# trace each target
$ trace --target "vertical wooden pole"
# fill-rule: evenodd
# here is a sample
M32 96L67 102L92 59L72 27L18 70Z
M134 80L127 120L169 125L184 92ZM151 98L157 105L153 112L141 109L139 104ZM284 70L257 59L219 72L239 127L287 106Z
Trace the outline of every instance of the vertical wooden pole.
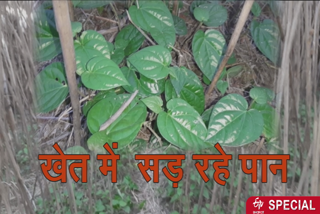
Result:
M80 133L81 128L80 123L80 107L78 91L76 79L76 72L75 74L76 69L75 54L73 42L73 37L70 20L68 6L68 1L64 1L54 0L53 3L54 12L57 29L58 30L61 43L64 62L65 69L68 82L70 97L73 110L73 119L74 135L75 145L80 145L81 136Z

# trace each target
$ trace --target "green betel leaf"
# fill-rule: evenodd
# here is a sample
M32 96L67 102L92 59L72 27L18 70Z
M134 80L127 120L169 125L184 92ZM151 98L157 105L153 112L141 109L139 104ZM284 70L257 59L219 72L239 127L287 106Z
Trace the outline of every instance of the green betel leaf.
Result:
M148 108L157 114L158 114L163 111L162 109L163 103L162 99L158 96L150 96L152 97L148 97L141 100Z
M254 2L252 6L251 11L253 14L253 15L257 17L260 16L261 12L261 9L258 3L256 2Z
M264 124L262 114L258 111L253 109L247 110L248 104L246 100L241 96L237 94L229 94L221 99L214 107L211 115L208 129L207 142L214 143L219 143L223 146L242 146L252 142L256 140L262 133Z
M177 34L182 36L187 34L187 27L185 21L179 17L178 16L172 15L174 23L174 25L176 33Z
M73 38L77 33L81 32L82 28L82 23L78 22L71 22L72 32L73 34Z
M251 34L255 44L262 53L275 64L277 64L278 60L279 52L280 36L278 26L271 20L267 19L260 23L254 20L253 20L251 24Z
M205 138L207 133L207 128L203 122L201 117L198 112L191 107L187 102L179 98L175 98L170 100L167 105L168 112L163 112L159 113L157 120L157 125L162 136L169 142L183 149L188 150L197 150L203 148Z
M152 36L158 44L166 47L170 46L174 46L175 40L175 30L172 16L166 5L161 1L158 0L154 1L138 1L136 5L131 6L129 9L129 13L131 17L133 22L138 26L152 35ZM156 33L161 33L162 36L157 35Z
M198 7L194 9L194 16L196 19L197 20L200 22L208 21L209 19L209 10L208 10L204 8Z
M171 77L170 76L171 82L179 98L181 98L187 102L200 114L204 111L205 101L204 95L204 91L201 83L196 74L193 72L184 67L178 68L180 67L173 67L174 76L177 78Z
M89 139L88 143L92 144L99 143L99 138L109 143L116 142L118 143L119 147L123 147L127 145L132 142L137 135L142 125L145 120L147 115L147 111L146 107L143 103L139 102L135 99L130 104L123 112L107 129L103 131L104 135L102 134L97 134L101 125L106 121L120 108L123 103L129 99L130 95L126 94L121 94L114 98L107 98L99 102L94 106L93 106L89 112L87 121L90 132L99 135L93 140Z
M139 94L143 96L160 95L165 89L165 79L157 80L150 79L142 75L140 75L140 82L139 80L140 89Z
M83 72L81 76L81 80L86 87L95 90L107 90L118 87L123 85L127 85L128 83L126 79L118 66L111 60L101 56L91 59L87 64L87 69Z
M195 60L197 64L200 69L206 76L210 80L212 80L216 72L218 66L222 57L223 50L225 47L225 40L222 34L219 31L211 29L213 30L207 30L205 33L201 31L197 31L193 38L192 45L192 49Z
M250 96L253 100L259 104L266 104L268 102L273 100L275 96L274 92L271 90L267 88L259 87L255 87L250 90Z
M242 72L243 70L243 66L239 65L232 67L227 70L224 75L224 77L232 78L236 76Z
M59 34L56 29L54 14L52 10L45 10L41 8L40 9L39 11L39 15L36 21L36 33L38 41L38 49L36 54L37 58L37 60L41 62L44 61L50 60L55 57L62 52L60 41Z
M40 112L49 112L53 110L59 106L65 99L69 92L63 64L55 62L49 65L37 75L35 81L36 85L36 89L37 107Z
M270 139L278 137L278 127L276 122L277 120L275 110L270 105L266 104L262 105L257 103L253 103L251 107L251 109L254 109L258 111L262 114L264 122L263 133L264 136L268 139Z
M210 109L205 110L201 116L203 121L204 122L206 126L208 126L211 114L212 114L213 107L208 108Z
M125 77L129 83L129 85L123 85L123 87L126 91L130 93L135 93L133 92L139 89L139 81L134 71L129 69L128 67L122 67L121 70L123 73Z
M227 89L229 86L228 82L227 81L219 80L217 83L217 88L220 92L223 96L227 90Z
M169 72L169 68L167 67L171 64L172 58L170 52L165 48L161 46L152 46L143 49L138 52L131 55L128 59L128 60L138 71L138 72L151 79L158 80L165 78L168 74Z
M165 98L166 102L167 102L172 99L175 98L177 98L177 95L173 86L170 80L167 80L165 84Z
M211 27L217 27L221 25L228 19L228 15L227 10L223 6L216 2L211 2L213 3L208 3L199 5L199 7L208 11L209 17L208 19L203 21L204 24ZM196 12L196 9L195 10Z
M102 35L92 30L87 30L89 31L84 31L79 39L74 41L75 54L76 56L77 71L76 71L78 75L82 75L82 74L86 69L86 65L88 61L94 57L101 56L105 57L106 59L110 59L111 57L111 50L113 50L112 44L109 44Z
M92 1L82 0L72 0L73 6L78 8L87 9L92 9L107 5L108 3L109 5L110 1L103 0L105 1L97 0L94 1L90 0Z
M72 154L70 155L77 154L88 154L88 150L87 152L86 149L84 147L80 146L74 146L67 148L67 150L63 153L68 154Z
M86 117L89 111L95 104L101 100L106 98L107 97L115 97L116 95L116 93L112 90L108 90L110 91L102 91L97 94L93 99L85 103L83 107L83 113Z
M111 142L110 137L105 134L105 131L99 131L90 136L90 137L87 142L88 147L89 149L90 150L97 154L106 154L107 152L103 146L108 142Z
M124 52L125 56L128 56L135 52L140 48L143 43L145 39L143 35L132 25L130 24L123 28L117 35L115 39L116 44L120 39L121 42L126 41L127 41L127 43L124 48Z

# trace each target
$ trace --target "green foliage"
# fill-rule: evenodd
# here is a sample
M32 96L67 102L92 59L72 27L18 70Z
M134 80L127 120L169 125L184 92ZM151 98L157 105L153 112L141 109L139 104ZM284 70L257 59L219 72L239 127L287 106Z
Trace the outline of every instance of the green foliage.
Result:
M35 24L36 24L36 32L38 41L38 45L37 60L41 62L41 61L45 61L49 60L53 58L62 52L59 36L58 31L57 33L54 17L53 11L51 10L45 10L41 8L40 8L38 12L38 16L39 16Z
M221 25L227 20L228 16L227 10L221 5L216 1L211 1L213 2L201 4L197 7L195 8L193 12L195 17L198 21L202 22L206 25L210 27L217 27Z
M39 73L36 77L36 94L38 109L41 112L49 112L53 110L59 106L65 99L68 94L68 87L63 64L61 63L52 63Z
M267 88L259 87L255 87L250 90L250 96L253 100L259 104L266 104L268 102L273 100L275 96L274 92L271 90Z
M169 74L169 70L168 66L170 65L172 60L170 52L165 48L161 46L151 46L153 47L148 47L143 49L138 52L131 55L128 59L129 62L136 68L138 72L149 78L156 80L159 80L164 78Z
M134 5L129 8L129 13L134 23L147 32L151 34L152 38L160 45L166 47L173 46L175 42L175 29L173 19L171 14L167 7L163 2L159 0L153 1L136 1L137 5Z
M253 14L253 15L257 17L260 16L261 12L261 8L257 2L254 2L252 6L251 11Z
M218 142L225 146L240 146L253 142L263 134L268 141L277 137L275 125L274 109L267 103L274 99L274 93L267 89L255 87L250 91L250 95L253 100L249 108L247 102L241 95L231 94L225 96L229 83L229 79L238 76L245 68L239 64L228 69L224 68L217 84L217 88L222 98L214 105L205 110L205 100L203 84L210 84L225 53L226 41L222 33L214 29L195 31L192 40L192 53L196 63L204 75L200 79L193 71L181 66L177 67L173 61L171 49L175 46L176 35L186 35L188 31L184 20L172 14L167 6L170 2L156 1L136 1L128 7L130 17L135 25L129 24L123 27L120 32L116 35L114 44L107 41L104 36L93 30L82 31L82 25L78 22L72 23L77 68L76 72L82 84L78 87L94 90L96 95L84 104L83 113L87 120L87 125L91 135L87 143L90 150L100 154L105 152L103 145L107 143L118 142L120 149L135 142L138 133L146 119L148 111L155 115L156 120L152 125L158 135L181 149L196 151L209 147ZM52 111L63 102L68 94L68 88L62 63L53 63L45 68L37 77L36 84L39 111L44 112ZM53 11L42 9L37 21L38 60L49 60L61 53L59 36L55 26ZM278 40L278 27L270 20L265 20L261 23L253 19L250 28L252 37L259 50L272 61L276 62L276 56ZM191 14L202 24L211 27L217 27L225 23L228 17L226 8L218 1L193 1L190 7ZM137 89L138 95L117 119L105 131L100 131L100 126L108 120ZM99 7L103 8L109 1L99 2L73 1L75 7L86 9ZM158 45L146 46L147 42L141 30L148 34ZM114 206L120 208L127 207L127 202L114 199ZM255 3L252 12L255 16L260 16L261 8ZM97 201L95 207L102 212L106 209L105 205ZM234 53L229 60L228 65L237 63ZM130 212L130 208L126 208L126 212Z
M248 104L246 100L241 96L237 94L231 94L222 98L214 107L212 111L208 128L208 132L207 141L213 143L219 142L223 146L242 146L246 144L250 143L256 140L261 134L263 130L263 118L260 112L254 109L248 110Z
M161 134L166 140L175 145L183 149L192 150L200 149L203 146L207 131L206 127L201 118L198 112L191 107L187 102L179 98L175 98L170 100L167 105L168 112L160 112L157 119L157 123L159 130Z
M187 27L185 21L179 17L174 15L172 15L174 23L175 30L176 34L177 34L182 36L187 34Z
M259 22L254 20L252 21L250 31L251 29L251 34L255 44L262 53L275 64L277 64L279 55L280 35L279 28L272 20L266 19L262 22Z
M204 91L201 83L196 74L193 72L184 67L179 68L177 67L173 67L171 73L170 78L172 85L175 90L177 97L181 98L186 101L196 110L201 114L204 110Z
M147 111L146 106L142 103L137 101L133 101L124 111L106 130L98 132L101 125L114 114L129 97L129 94L121 94L114 97L108 97L100 101L91 108L88 114L87 122L89 130L93 135L89 138L88 143L88 147L91 149L96 148L96 144L100 149L104 149L103 148L100 143L106 142L110 143L114 142L118 142L119 149L127 145L133 141L137 135L140 129L142 124L145 120L147 115Z
M140 48L143 43L145 39L143 35L132 25L130 24L123 28L117 35L115 39L115 44L119 43L123 43L124 44L123 46L124 56L128 56L135 52Z
M82 82L87 88L95 90L107 90L115 88L123 85L127 85L128 83L126 79L117 64L115 63L111 60L101 56L93 58L86 63L86 68L84 71L81 76L81 80Z
M162 99L158 96L151 96L146 98L145 98L141 100L148 108L157 114L161 112L162 111L164 110L162 109L163 103Z
M213 30L207 30L204 34L204 32L200 30L196 32L193 38L192 45L192 49L194 58L201 71L204 73L209 80L212 80L215 74L219 64L222 57L223 51L225 47L225 40L222 34L219 31L211 29Z
M87 30L89 31L85 31L81 34L80 38L74 41L74 45L76 58L77 70L77 74L80 75L86 71L87 67L87 62L93 58L94 57L105 57L106 59L110 59L111 57L111 52L113 48L113 44L107 42L103 36L95 31L91 30Z
M204 8L198 7L194 9L194 15L196 19L200 22L208 21L209 19L209 11Z
M220 79L217 83L217 88L220 92L223 96L227 90L227 89L229 86L228 82L221 80Z

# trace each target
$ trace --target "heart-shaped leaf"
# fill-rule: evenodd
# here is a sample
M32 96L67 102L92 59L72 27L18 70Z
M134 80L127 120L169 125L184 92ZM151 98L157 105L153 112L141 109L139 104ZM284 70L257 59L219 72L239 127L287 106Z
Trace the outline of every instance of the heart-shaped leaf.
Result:
M223 24L228 18L228 14L226 8L216 2L210 2L212 3L208 3L199 5L199 8L201 8L207 11L208 15L209 16L207 20L203 20L203 23L208 26L213 27L217 27ZM197 8L193 11L196 12ZM203 14L205 13L204 11Z
M108 143L117 142L119 147L120 148L125 146L132 142L137 135L142 125L145 120L147 115L147 111L146 106L142 103L137 101L137 99L133 100L127 108L123 112L106 130L99 132L99 127L113 115L120 108L123 103L129 99L130 95L126 94L121 94L114 98L107 98L102 100L92 107L89 112L87 121L90 132L95 134L88 140L88 147L94 148L96 143L100 148L100 144L103 140Z
M212 114L213 107L208 108L210 109L205 110L201 116L203 120L203 122L204 122L206 126L208 126L211 114Z
M77 33L81 32L82 28L82 23L78 22L71 22L72 32L73 34L73 38Z
M228 82L227 81L219 80L217 83L217 88L220 92L223 96L227 90L227 89L229 86Z
M220 62L225 46L225 40L222 34L219 31L211 29L213 30L208 30L204 33L203 31L197 31L193 38L192 45L192 49L195 60L197 64L200 69L206 76L210 80L212 80L216 72L218 66Z
M205 101L204 96L204 91L201 83L196 74L193 72L184 67L178 68L180 67L172 67L175 78L172 75L170 78L173 86L178 96L187 102L196 110L201 114L204 110Z
M59 106L65 99L69 92L63 64L55 62L49 65L36 76L36 94L38 109L41 112L49 112L53 110Z
M246 100L241 96L237 94L229 94L221 99L214 107L210 119L208 130L207 142L214 143L219 143L223 146L242 146L252 142L256 140L261 134L263 130L263 124L264 126L263 118L260 112L254 109L247 110L248 104Z
M36 21L36 33L38 41L38 50L36 56L37 56L37 60L41 62L44 61L50 60L55 57L62 52L60 41L59 34L56 29L55 21L54 16L53 10L45 10L40 7L39 11L37 12L39 13L38 17Z
M152 96L142 99L141 100L148 108L157 114L163 111L162 108L163 103L162 99L158 96Z
M270 139L278 137L278 127L276 122L277 120L275 110L270 105L266 104L262 105L257 103L253 103L251 107L251 109L254 109L258 111L262 114L264 122L263 133L264 136L268 139Z
M142 75L140 75L139 86L140 84L140 89L139 94L143 96L160 95L165 89L165 79L157 80L150 79Z
M136 71L131 70L127 67L122 67L121 70L123 73L129 84L127 85L123 85L123 87L127 92L132 93L140 88L139 83L140 85L139 80L136 75L135 72Z
M87 30L89 31L84 31L79 39L74 41L74 45L76 58L77 70L77 74L80 75L85 71L87 62L94 57L101 56L105 57L106 59L110 59L111 57L111 50L113 50L112 44L107 42L103 36L95 31L91 30Z
M176 33L177 34L182 36L187 34L187 27L185 21L179 17L178 16L172 15L174 23L174 25Z
M95 104L103 99L105 99L107 97L115 97L116 95L116 93L112 90L108 90L110 91L102 91L97 94L93 99L85 103L83 107L83 113L86 117L89 111Z
M128 60L138 71L138 72L151 79L158 80L165 78L168 74L169 72L169 68L167 67L171 64L172 58L170 52L165 48L161 46L152 46L143 49L131 55L128 59Z
M208 10L205 8L198 7L194 9L194 17L200 22L208 21L209 19L209 10Z
M177 95L173 86L170 80L167 80L165 84L165 98L166 102L167 102L172 99L175 98L177 98Z
M131 6L129 9L129 13L134 23L138 26L152 35L152 36L158 44L167 47L174 46L175 40L175 30L172 16L166 5L161 1L138 1L136 5ZM156 33L160 33L161 37Z
M204 144L205 136L206 138L207 128L203 122L201 117L198 112L191 107L187 102L179 98L175 98L170 100L167 105L168 112L160 112L157 119L157 123L159 130L161 134L166 140L182 149L191 150L197 150L202 148Z
M127 43L124 47L124 52L125 56L128 56L135 52L140 48L143 43L145 39L143 35L132 25L130 24L123 28L117 35L115 40L116 44L120 40L122 44L125 40Z
M268 102L273 100L275 96L274 92L271 90L267 88L261 87L255 87L250 90L250 97L254 100L259 104L266 104Z
M267 19L265 19L262 23L256 22L258 21L253 20L251 24L251 34L255 44L262 53L275 64L277 64L278 60L279 53L280 35L278 26L271 20Z
M257 2L254 2L252 6L251 11L253 14L253 15L257 17L260 16L261 12L261 8Z
M86 87L95 90L107 90L118 87L123 85L127 85L128 83L126 79L118 66L111 60L101 56L91 59L87 64L87 69L83 72L81 76L81 80Z
M224 77L231 78L235 77L243 71L243 66L239 65L232 67L227 70L224 75ZM222 74L221 75L222 77Z

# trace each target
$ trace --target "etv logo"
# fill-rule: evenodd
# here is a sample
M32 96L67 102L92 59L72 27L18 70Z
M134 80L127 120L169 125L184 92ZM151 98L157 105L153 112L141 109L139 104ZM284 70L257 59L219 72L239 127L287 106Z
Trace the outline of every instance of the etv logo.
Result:
M262 206L263 206L263 202L261 200L257 201L259 198L258 196L255 200L254 204L253 202L254 207L258 207L259 211Z
M259 197L256 196L248 198L246 205L246 214L293 214L291 213L298 214L320 214L320 196L259 196Z
M261 200L260 201L258 196L255 200L255 202L253 202L253 206L258 208L260 210L260 209L263 205L265 203L263 202ZM253 214L264 214L264 211L257 211L253 211Z

